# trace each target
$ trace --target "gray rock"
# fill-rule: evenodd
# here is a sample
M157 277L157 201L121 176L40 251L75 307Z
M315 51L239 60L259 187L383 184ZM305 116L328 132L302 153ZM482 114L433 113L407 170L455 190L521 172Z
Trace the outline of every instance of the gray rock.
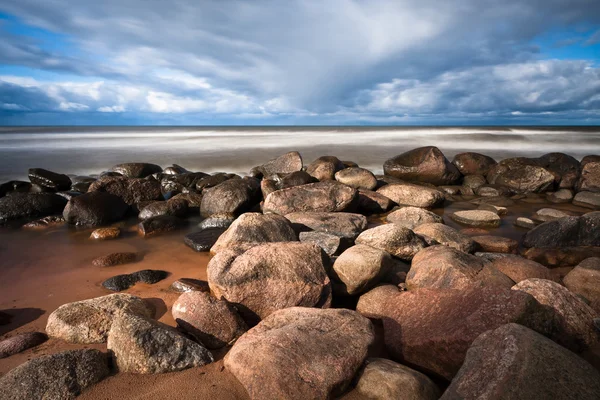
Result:
M411 260L415 254L428 245L409 229L393 224L386 224L369 229L360 234L356 239L356 243L370 246L387 252L394 256L404 260Z
M476 243L471 238L448 226L440 223L425 223L427 224L422 224L413 229L415 233L425 238L431 244L440 244L451 247L466 253L471 253L475 251L477 247Z
M536 225L537 226L536 222L528 218L523 217L519 217L515 220L514 224L517 226L529 229L534 229Z
M297 213L286 214L285 218L291 222L295 231L300 232L309 230L327 233L345 238L354 239L367 227L367 220L365 216L353 213L338 212L334 213L324 212L295 212Z
M411 150L386 161L383 166L385 174L407 181L413 181L429 183L436 185L451 185L457 182L460 178L461 174L457 168L447 160L442 152L436 147L428 146Z
M497 165L492 167L487 175L487 179L490 184L499 186L507 189L514 193L528 193L532 192L539 193L551 189L555 181L554 175L548 170L540 166L539 162L530 159L522 158L511 158L500 161Z
M199 229L214 228L223 228L227 229L234 222L236 218L233 214L215 214L205 219L198 224Z
M214 245L222 234L227 230L224 228L206 228L199 231L195 232L189 234L184 237L184 243L189 247L198 252L208 252Z
M397 204L425 208L431 208L440 205L444 202L445 198L443 193L436 189L412 184L402 183L392 183L384 186L378 189L377 193L386 196Z
M54 191L69 190L71 187L71 179L66 175L57 173L40 168L33 168L28 170L28 175L31 182L42 187L50 189Z
M8 357L44 343L48 338L45 333L37 332L27 332L10 337L0 341L0 359Z
M600 193L596 193L587 191L582 191L577 193L573 199L572 203L575 205L590 208L596 209L600 208Z
M413 229L418 226L425 223L443 223L443 218L440 216L430 211L418 207L414 207L406 206L408 207L403 207L391 213L386 217L386 221L398 225L403 226L409 229Z
M559 210L548 208L542 208L537 211L534 215L534 219L544 222L550 221L570 216L571 215Z

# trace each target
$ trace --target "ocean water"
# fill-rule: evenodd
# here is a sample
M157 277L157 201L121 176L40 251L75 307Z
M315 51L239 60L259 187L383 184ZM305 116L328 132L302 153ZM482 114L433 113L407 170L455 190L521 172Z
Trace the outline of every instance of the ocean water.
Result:
M28 127L0 127L0 182L12 179L27 179L27 169L35 167L44 168L65 174L92 175L109 169L112 165L125 162L151 162L166 167L174 163L194 171L213 172L222 171L246 174L252 167L288 151L297 150L301 152L305 165L321 155L334 155L343 160L350 160L377 173L381 173L383 162L389 158L416 147L432 145L439 147L450 160L457 153L468 151L480 152L499 159L516 156L536 157L549 152L564 152L579 159L588 154L600 154L600 127L314 127Z

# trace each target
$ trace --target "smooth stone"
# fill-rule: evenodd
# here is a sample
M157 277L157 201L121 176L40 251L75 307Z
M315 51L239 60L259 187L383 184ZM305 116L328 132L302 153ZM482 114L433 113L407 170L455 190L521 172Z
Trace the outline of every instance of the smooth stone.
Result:
M28 170L28 174L30 181L34 184L57 191L70 190L72 182L70 178L66 175L57 173L40 168L33 168Z
M119 252L113 253L100 257L96 258L92 261L92 265L100 267L106 267L127 264L136 262L138 259L138 254L134 252Z
M211 228L221 228L228 229L235 220L235 216L231 214L215 214L205 219L198 224L198 228L202 229Z
M404 227L393 224L385 224L364 231L354 240L358 244L364 244L387 252L394 256L404 260L410 260L421 250L428 245L412 231Z
M458 211L449 215L455 221L464 224L472 226L481 227L498 227L501 222L501 218L495 213L490 211L480 210L467 210L463 211Z
M532 220L528 218L523 217L519 217L515 220L514 225L528 229L532 229L536 227L537 223Z
M121 174L123 176L130 178L144 178L153 174L162 172L162 168L158 165L147 163L122 163L124 164L119 164L112 167L111 171Z
M199 212L200 207L202 199L202 195L200 194L190 192L188 193L181 193L177 194L169 199L169 200L173 201L178 200L182 200L187 201L188 205L189 212Z
M397 204L425 208L432 208L441 204L445 201L445 197L443 193L436 189L412 184L402 183L395 183L386 185L378 189L377 193L386 196Z
M184 237L184 243L189 247L198 252L206 252L210 251L211 247L216 243L219 238L226 230L225 228L206 228L196 232L190 233Z
M575 186L579 177L580 171L580 162L573 157L563 153L554 152L546 154L540 157L536 160L540 166L545 168L553 174L555 178L555 186L560 189L566 188L569 189Z
M579 181L577 184L577 191L587 191L591 192L600 193L600 161L596 161L594 162L588 162L582 167Z
M415 233L425 238L428 242L431 241L431 244L440 244L451 247L466 253L473 253L476 249L476 243L468 236L459 232L455 229L446 225L439 223L425 223L427 224L422 224L413 229Z
M600 212L592 212L579 217L565 217L557 220L546 222L527 232L523 240L523 245L528 248L559 248L582 246L600 246L600 219Z
M96 229L91 233L90 238L96 240L109 240L116 239L120 236L121 230L117 227L110 227L108 228L100 228Z
M463 177L463 187L469 188L473 190L473 191L482 186L487 184L487 181L484 175L467 175Z
M26 333L22 333L0 341L0 359L8 357L44 343L48 338L45 333L37 332L28 332Z
M427 146L414 149L387 160L383 165L384 173L403 180L430 183L436 185L451 185L457 182L460 178L461 174L454 164L450 163L439 149L433 146Z
M561 189L557 191L552 193L549 193L547 197L548 201L552 202L553 203L567 203L572 201L573 199L573 192L569 189Z
M126 203L131 206L147 201L155 201L164 199L161 190L160 182L152 179L129 179L125 177L109 177L103 177L92 183L88 189L88 193L96 191L106 192L119 197Z
M243 179L230 179L213 187L203 189L203 196L200 211L201 215L206 218L216 214L226 214L239 215L250 210L255 205L259 203L260 199L260 182L254 178L248 177Z
M408 207L403 207L391 213L386 217L386 221L398 225L403 226L409 229L413 229L416 227L425 223L443 223L443 218L440 216L430 211L417 207L406 206Z
M582 296L590 302L590 306L600 315L600 258L597 257L593 258L588 258L582 261L565 276L563 280L566 287L574 293Z
M478 210L482 210L494 212L496 214L500 216L506 215L508 213L508 209L506 207L493 205L494 204L492 204L483 203L478 206Z
M582 192L577 193L573 199L572 203L575 205L595 209L600 208L600 193L597 193L585 191L580 191Z
M508 255L492 260L492 264L495 268L503 273L515 282L518 283L524 280L535 278L547 279L552 280L552 275L549 269L543 265L534 261L522 257L517 255Z
M232 174L221 173L217 173L203 178L196 182L196 190L198 193L202 193L206 190L216 186L230 179L239 178L239 176Z
M333 180L335 179L335 172L342 170L346 167L337 157L331 156L322 156L317 159L307 166L306 171L307 173L315 178L320 181Z
M178 217L183 218L188 214L188 202L182 199L170 199L166 201L151 202L152 203L144 207L140 212L138 216L139 219L144 220L150 218L166 215Z
M269 194L265 200L263 206L263 212L284 215L296 212L349 212L356 208L358 200L358 193L355 189L335 181L325 181L278 190Z
M400 292L399 286L392 284L384 284L374 288L360 296L355 310L367 318L374 319L380 319L385 311L385 307L389 299L391 299Z
M493 158L479 153L472 152L458 153L453 159L452 162L461 174L466 175L486 175L493 166L498 163Z
M21 181L17 181L13 180L0 184L0 198L12 193L17 192L29 192L33 185L29 182Z
M333 213L323 212L295 212L297 213L286 214L285 218L291 222L292 226L296 232L311 231L317 231L332 234L344 238L355 239L367 226L367 218L360 214L340 212Z
M176 175L185 173L189 172L188 170L176 164L172 164L174 165L165 168L162 172L163 174L170 175Z
M367 291L381 281L391 267L393 261L391 256L388 252L365 245L357 244L344 251L335 261L333 265L333 270L335 274L335 280L339 285L334 286L334 290L339 287L339 293L346 295L355 295Z
M156 283L164 279L168 276L168 272L160 270L143 270L128 274L124 274L115 276L103 281L102 286L109 290L117 292L123 291L140 282L152 284Z
M357 209L360 213L368 215L385 213L386 212L393 207L394 203L391 199L381 194L374 191L359 189L358 194L358 200Z
M0 224L5 223L9 221L27 217L30 218L43 217L55 214L61 214L68 201L62 197L52 193L24 193L16 192L0 198Z
M171 291L183 293L192 291L211 292L209 287L208 282L201 280L190 278L180 278L172 283L169 288Z
M96 226L108 224L121 220L125 217L129 207L121 198L112 194L99 191L93 191L74 198L69 201L64 209L63 216L68 224L82 226Z
M591 162L600 162L600 155L587 155L583 157L580 163L580 166L583 167L587 164Z
M374 190L377 186L377 180L373 173L363 168L355 167L350 168L346 168L335 173L335 180L354 188L359 189Z
M56 227L65 224L65 219L61 216L48 216L30 222L22 226L22 228L27 229L35 230L46 229L52 227Z
M257 171L259 171L261 176L268 177L277 174L288 174L302 170L303 162L301 155L296 151L292 151L275 158L260 166L256 167Z
M537 211L534 215L534 219L544 222L550 221L570 216L571 215L559 210L548 208L542 208Z
M162 216L153 217L145 220L139 223L137 229L139 234L145 238L157 236L163 234L174 231L182 227L185 223L185 221L173 216L167 215L160 215Z
M504 237L488 235L483 236L476 236L470 237L479 247L483 252L502 253L508 253L517 254L518 244L516 240Z
M482 185L474 190L475 194L478 196L490 198L501 197L506 195L510 192L506 188L495 185Z
M323 249L327 255L332 256L338 253L343 249L349 246L349 240L343 239L342 237L332 234L323 232L313 231L308 231L306 232L300 232L299 237L300 242L307 243L312 243L318 246Z

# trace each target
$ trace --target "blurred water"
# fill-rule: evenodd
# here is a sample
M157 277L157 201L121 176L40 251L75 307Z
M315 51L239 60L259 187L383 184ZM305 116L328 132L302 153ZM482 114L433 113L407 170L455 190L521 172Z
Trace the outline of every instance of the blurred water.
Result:
M550 152L565 152L579 159L588 154L600 153L600 127L386 127L226 127L222 128L176 127L0 127L0 181L26 178L28 168L39 167L70 174L97 174L118 163L135 161L156 163L165 167L175 162L191 170L208 172L225 171L246 174L250 168L287 151L300 150L306 165L320 155L334 155L344 160L351 160L379 174L386 159L416 147L434 145L438 147L450 158L463 151L474 151L486 154L498 159L515 156L538 156Z

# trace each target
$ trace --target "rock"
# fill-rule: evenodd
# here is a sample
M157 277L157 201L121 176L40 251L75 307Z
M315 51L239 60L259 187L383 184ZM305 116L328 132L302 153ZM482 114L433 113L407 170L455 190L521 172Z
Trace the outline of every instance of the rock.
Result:
M282 155L256 168L263 177L269 177L276 174L288 174L303 170L302 169L303 163L301 155L296 150Z
M164 215L168 215L183 218L188 214L188 205L187 201L180 199L171 199L167 201L162 201L154 202L144 207L140 212L138 216L139 219L144 220L150 218Z
M380 214L386 212L393 207L394 202L385 196L376 192L372 191L359 189L358 194L358 202L357 209L360 213L368 215L373 214Z
M466 175L463 179L463 187L469 188L473 190L475 190L487 184L487 181L484 175Z
M563 153L548 153L537 159L538 164L552 173L555 177L555 183L557 188L564 189L562 188L570 189L575 186L579 177L580 163L573 157Z
M597 193L585 191L580 191L582 192L577 193L573 199L572 203L575 205L590 208L596 209L600 208L600 193Z
M374 190L377 186L377 180L371 171L362 168L354 167L352 168L346 168L335 173L335 180L354 188L359 189Z
M105 192L112 194L119 197L129 205L134 205L142 202L149 201L163 200L160 182L152 179L130 179L123 177L112 177L102 177L89 186L88 193L96 191Z
M99 257L92 261L92 265L100 267L106 267L125 264L137 262L138 257L137 253L133 252L118 252L116 253L112 253L105 256Z
M251 399L323 399L332 398L343 393L367 356L367 350L374 340L373 328L369 320L350 310L342 309L317 309L294 307L275 312L241 337L225 357L224 365L246 389Z
M398 225L403 226L409 229L413 229L416 227L425 223L443 223L443 218L436 214L427 210L418 207L414 207L406 206L408 207L403 207L391 213L386 217L386 221Z
M326 181L288 188L276 191L268 195L263 204L263 212L284 215L296 212L351 212L357 206L358 195L356 189L350 187L335 181Z
M153 310L141 298L127 294L113 294L105 296L69 303L61 306L49 315L46 331L49 336L67 341L71 343L104 343L116 314L121 313L130 313L149 317L153 316Z
M451 185L455 183L460 179L461 175L458 169L446 159L442 152L437 147L429 146L411 150L386 161L383 166L385 174L407 181L413 181L429 183L436 185Z
M440 205L444 202L445 198L443 193L435 189L411 184L388 184L378 189L376 192L387 197L396 203L402 205L412 206L424 208L431 208Z
M451 247L466 253L471 253L475 251L476 247L476 243L471 238L448 226L440 223L425 223L427 224L422 224L414 228L414 232L419 235L429 239L436 243Z
M247 179L230 179L211 188L204 189L200 212L202 216L206 218L216 214L222 214L227 213L235 215L239 215L250 210L253 206L259 202L260 184L255 178L249 178Z
M500 226L501 218L495 213L490 211L480 210L466 210L462 211L458 211L449 215L455 221L467 225L479 227L496 227Z
M331 284L326 272L330 268L328 258L319 247L313 244L294 242L260 244L243 253L233 250L222 250L209 262L207 270L208 280L211 290L217 298L223 298L236 305L247 321L263 319L276 310L294 306L319 307L328 307L331 301Z
M55 214L60 214L65 207L67 201L62 197L52 193L24 193L16 192L0 198L0 224L13 220L29 217L43 217Z
M315 244L321 248L327 255L332 256L338 253L343 249L350 245L350 241L339 236L332 234L323 232L313 231L306 232L300 232L299 237L300 242L307 243L311 243Z
M162 215L160 216L154 217L144 220L138 224L138 233L142 236L146 238L157 236L166 233L171 232L178 229L186 223L184 221L176 217L168 215Z
M29 192L33 186L30 182L18 181L10 181L0 184L0 198L5 196L8 194L16 192Z
M475 236L471 238L479 247L483 252L502 253L510 253L515 254L517 253L518 243L517 241L509 238L497 236L487 235L482 236Z
M156 179L160 179L161 191L164 197L168 198L177 194L183 193L196 190L196 186L197 182L211 175L200 172L190 172L176 175L163 175Z
M357 312L366 317L374 319L380 319L384 312L388 299L392 298L401 291L399 290L398 285L385 284L376 287L361 295L357 304L356 309Z
M571 215L559 210L548 208L542 208L537 211L534 215L534 219L544 222L558 219L570 216Z
M513 281L490 265L486 260L443 245L437 245L425 249L416 254L412 261L411 267L406 277L406 287L410 290L421 288L452 289L465 289L475 286L498 286L509 288L515 285Z
M201 194L193 193L181 193L177 194L169 199L171 201L180 200L185 200L188 204L188 210L191 214L191 212L199 212L200 206L201 206L202 196Z
M523 217L519 217L515 220L514 225L525 228L530 229L534 229L537 225L534 221L528 218Z
M489 197L493 198L506 196L509 192L506 188L495 185L483 185L474 190L475 194L482 197Z
M464 175L486 175L493 166L498 163L492 158L482 154L471 152L457 154L453 159L452 164L454 164L460 173Z
M88 387L100 381L109 374L108 362L105 354L95 349L83 349L66 351L33 359L13 369L0 378L0 392L5 399L15 400L52 399L70 400L74 399Z
M71 190L74 191L78 192L85 193L88 191L89 187L97 178L95 178L87 176L76 176L70 178L71 180Z
M153 174L162 172L162 168L158 165L147 163L122 163L124 164L119 164L112 167L111 171L118 173L128 178L145 178Z
M565 339L570 338L574 339L572 345L568 346L571 350L582 351L595 345L600 341L600 332L597 331L594 325L595 311L576 295L570 292L567 288L549 280L533 278L521 281L511 289L525 292L531 295L541 304L550 307L555 311L559 318L559 324L565 333Z
M26 333L22 333L0 341L0 359L12 356L28 349L39 345L43 343L48 339L45 333L37 332L28 332Z
M187 338L171 327L149 319L131 314L124 313L117 316L108 334L107 347L113 354L114 361L119 372L146 374L153 373L161 373L179 371L193 367L199 367L210 363L214 361L212 354L203 346Z
M108 240L115 239L119 237L121 232L119 228L117 227L110 227L108 228L101 228L95 229L92 233L91 232L90 239L99 240Z
M282 216L273 214L247 213L240 216L218 239L209 251L215 254L223 250L236 246L241 249L247 249L256 245L268 242L288 242L297 241L297 236L288 220Z
M189 172L188 170L176 164L173 164L173 165L166 168L162 171L163 174L168 175L175 175L187 173Z
M63 216L67 223L72 225L87 226L96 226L103 225L118 221L124 218L130 207L119 197L109 193L97 191L93 191L74 198L69 201L64 209Z
M221 299L216 299L209 294L198 291L190 291L181 295L173 305L172 310L172 314L179 327L210 349L217 349L231 344L249 328L238 314L236 309L226 301Z
M61 216L49 216L36 220L32 221L22 226L22 228L27 229L35 230L46 229L51 227L55 227L63 225L67 221Z
M447 379L451 380L458 371L472 342L482 333L514 321L544 333L553 331L553 312L541 305L530 295L523 292L496 287L486 287L457 290L419 289L385 296L386 303L378 308L383 324L386 348L393 359L409 364Z
M293 172L284 176L278 181L277 186L278 189L282 189L318 182L318 180L313 177L305 171L296 171L298 172Z
M585 155L587 156L583 157L580 163L581 167L583 167L587 164L591 162L600 162L600 155Z
M294 212L296 213L286 214L285 218L291 222L292 226L296 232L313 231L328 233L344 238L355 239L367 226L367 220L365 216L359 214L340 212L335 213L331 212Z
M585 259L574 268L564 277L563 281L566 287L572 292L583 297L588 300L591 307L600 315L600 259L599 257Z
M496 166L492 167L487 175L487 179L490 184L506 188L514 193L528 193L532 192L539 193L552 189L555 181L554 175L549 171L541 166L534 160L523 158L511 158L500 161Z
M125 290L139 282L150 284L156 283L164 279L168 276L168 272L160 270L143 270L128 274L124 274L115 276L103 281L102 286L109 290L117 292Z
M218 185L226 181L231 179L238 178L239 180L239 176L232 174L218 173L213 175L205 177L201 179L196 182L196 191L200 193L204 193L204 190L209 189Z
M322 156L317 159L307 166L306 171L307 173L320 181L331 180L335 180L335 173L345 168L344 164L336 157L332 156Z
M600 192L600 161L593 162L588 162L582 167L581 174L577 187L578 191L586 191L598 193Z
M569 189L561 189L557 191L552 193L548 193L547 200L553 203L567 203L572 201L573 197L573 192Z
M386 224L369 229L360 234L355 241L358 244L368 245L377 249L384 250L392 255L404 260L411 260L415 254L428 245L409 229L393 224Z
M184 237L184 243L189 247L198 252L206 252L210 251L211 247L216 243L219 238L226 230L225 228L206 228L199 231L189 234Z
M600 374L587 362L573 353L530 329L516 323L510 323L484 333L475 340L466 354L465 361L441 399L445 400L462 399L553 399L557 400L578 399L592 400L600 397Z
M515 282L518 283L524 280L533 278L552 279L551 271L546 267L534 261L529 260L517 255L508 255L505 257L498 258L492 261L492 264L495 268L503 273Z
M231 214L215 214L205 219L198 224L198 228L202 229L211 228L222 228L226 229L229 228L236 218Z
M600 246L600 216L600 212L592 212L579 217L565 217L557 220L546 222L534 228L525 235L523 242L524 246L530 248L559 248L581 246Z
M370 358L365 361L365 366L359 374L358 381L356 385L356 391L363 396L370 399L382 400L395 399L418 400L437 400L441 394L438 388L427 376L408 367L383 358Z
M344 251L335 261L333 265L336 280L339 282L339 292L345 295L355 295L367 291L381 281L391 267L393 261L391 256L388 252L365 245L357 244Z
M29 178L32 183L40 186L46 188L56 191L69 190L72 183L70 178L66 175L57 173L40 168L33 168L28 170L28 174Z
M490 211L500 216L505 215L508 213L508 209L506 207L498 206L491 204L486 203L482 203L478 206L478 210L481 210Z
M189 278L180 278L172 283L169 289L175 292L184 293L192 291L196 291L209 293L210 289L208 283L208 282L201 280Z

